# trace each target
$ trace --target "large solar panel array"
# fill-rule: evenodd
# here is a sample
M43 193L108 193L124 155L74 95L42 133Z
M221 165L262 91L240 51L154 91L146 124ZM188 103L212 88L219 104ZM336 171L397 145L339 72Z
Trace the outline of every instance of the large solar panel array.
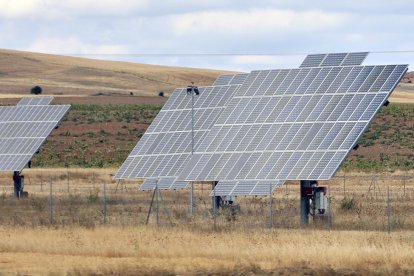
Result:
M53 97L24 97L16 104L19 105L48 105L53 101Z
M355 53L343 53L321 54L314 54L308 55L302 63L300 68L307 67L314 67L337 66L354 66L361 65L366 58L369 52L357 52Z
M195 181L238 180L316 180L329 179L336 171L374 116L393 90L407 70L407 65L381 65L377 66L346 66L306 67L298 69L253 71L237 91L210 131L199 145L197 151L179 176L179 180Z
M174 178L178 175L191 156L191 95L187 94L185 88L175 90L146 132L130 154L117 173L115 179L150 178L158 178L159 186L160 189L172 189L184 188L188 182L181 182L162 185L164 180ZM194 97L194 127L195 145L196 150L200 142L205 135L211 128L228 101L240 86L233 83L238 83L242 81L243 75L223 78L220 82L226 84L199 88L200 94ZM140 189L148 189L148 187L155 187L154 183L154 179L146 181Z
M32 106L30 102L16 106L4 106L0 107L0 171L21 171L31 159L33 155L37 152L48 136L67 112L71 105L40 105L35 101Z
M265 196L271 194L278 187L282 186L286 182L281 180L277 181L273 180L274 181L267 181L245 180L224 180L218 182L214 189L215 190L211 192L211 196L215 195L216 196L253 196L251 195L258 196Z

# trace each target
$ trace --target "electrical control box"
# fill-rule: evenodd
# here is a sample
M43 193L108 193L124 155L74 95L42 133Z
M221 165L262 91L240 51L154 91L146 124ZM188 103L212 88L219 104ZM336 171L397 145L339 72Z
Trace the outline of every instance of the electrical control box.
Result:
M326 196L324 191L322 190L318 190L316 191L315 192L314 198L315 200L315 209L322 210L324 210L328 208L328 201L327 196Z

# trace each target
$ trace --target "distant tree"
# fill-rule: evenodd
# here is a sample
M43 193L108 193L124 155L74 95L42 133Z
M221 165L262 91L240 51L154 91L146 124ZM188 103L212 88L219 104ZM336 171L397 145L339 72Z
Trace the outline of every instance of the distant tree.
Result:
M37 95L42 93L42 88L39 86L35 86L31 88L31 92L29 93Z
M158 96L163 97L164 97L164 92L162 91L160 91L158 95Z

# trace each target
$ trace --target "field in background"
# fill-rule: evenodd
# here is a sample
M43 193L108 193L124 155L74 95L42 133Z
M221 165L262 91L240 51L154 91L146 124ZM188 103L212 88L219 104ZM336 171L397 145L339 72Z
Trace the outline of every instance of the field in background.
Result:
M0 50L0 95L12 98L28 95L32 86L39 85L43 88L44 94L67 98L88 97L88 103L93 103L99 97L93 95L107 96L107 103L111 103L111 99L122 98L131 94L142 97L128 98L138 104L139 99L143 100L147 97L157 98L160 91L164 91L167 96L177 87L183 87L193 82L200 86L212 84L217 76L228 71L162 66L133 63L100 60L34 53L8 50Z
M12 197L11 175L2 174L0 180L0 236L0 270L7 273L36 274L59 273L63 274L92 273L114 274L159 273L199 274L216 273L248 273L265 274L274 271L287 274L313 273L320 275L336 273L349 274L355 273L366 274L382 273L387 274L414 273L414 238L411 232L414 226L414 176L413 172L376 175L362 174L341 174L330 181L323 181L320 185L330 185L332 206L331 210L332 226L328 225L327 218L315 221L306 230L299 227L299 203L298 182L288 182L286 186L276 190L272 197L273 228L269 230L270 216L269 197L240 197L236 200L241 210L233 214L229 209L218 211L215 230L211 209L210 184L196 184L196 213L191 219L188 212L189 190L161 192L174 227L170 226L163 204L159 202L159 227L156 226L155 205L150 217L149 226L144 226L152 193L138 191L139 181L115 181L111 179L115 169L34 169L25 171L25 184L30 197L18 200ZM387 218L386 191L389 186L391 197L391 235L387 234ZM53 215L50 222L50 181L52 181ZM107 194L104 201L102 186L105 181Z

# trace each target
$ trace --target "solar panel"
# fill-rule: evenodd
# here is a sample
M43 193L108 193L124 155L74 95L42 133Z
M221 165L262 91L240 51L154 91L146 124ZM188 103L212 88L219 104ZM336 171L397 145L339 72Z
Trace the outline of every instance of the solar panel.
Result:
M219 181L210 195L213 196L263 196L271 194L276 188L282 186L285 181L272 181L238 180L225 180L223 181Z
M14 106L6 106L0 107L0 171L21 171L31 159L33 155L37 152L48 136L67 112L71 105L30 105L25 104Z
M159 190L167 190L184 189L189 183L190 182L182 181L175 181L175 178L170 178L166 177L168 178L146 178L140 188L140 190L144 191L149 190L155 190L157 184Z
M188 95L185 88L175 90L138 143L132 151L115 176L116 179L151 178L158 178L162 180L166 178L174 180L191 156L191 95ZM202 139L211 128L218 117L233 94L241 85L223 85L203 87L199 88L200 94L194 97L194 122L195 150L199 146ZM234 76L218 77L223 80L215 83L225 83L242 82L244 74L237 75L235 80ZM168 189L176 189L187 186L187 182L175 182L168 186ZM152 189L156 186L149 181L142 187ZM160 182L159 188L163 187Z
M248 76L242 86L237 90L209 133L204 138L194 155L177 179L191 181L254 180L286 180L329 179L336 171L374 116L393 90L407 70L407 65L379 65L377 66L347 66L305 67L298 69L254 71ZM333 62L343 57L331 56Z
M222 75L221 75L217 78L213 84L213 86L224 85L233 85L242 84L248 75L248 73L242 73L240 74Z
M16 104L19 105L48 105L53 101L53 97L24 97Z
M320 54L312 54L307 56L304 60L300 66L300 68L309 67L316 67L339 66L354 66L361 65L366 58L369 52L356 52L354 53L342 53Z

